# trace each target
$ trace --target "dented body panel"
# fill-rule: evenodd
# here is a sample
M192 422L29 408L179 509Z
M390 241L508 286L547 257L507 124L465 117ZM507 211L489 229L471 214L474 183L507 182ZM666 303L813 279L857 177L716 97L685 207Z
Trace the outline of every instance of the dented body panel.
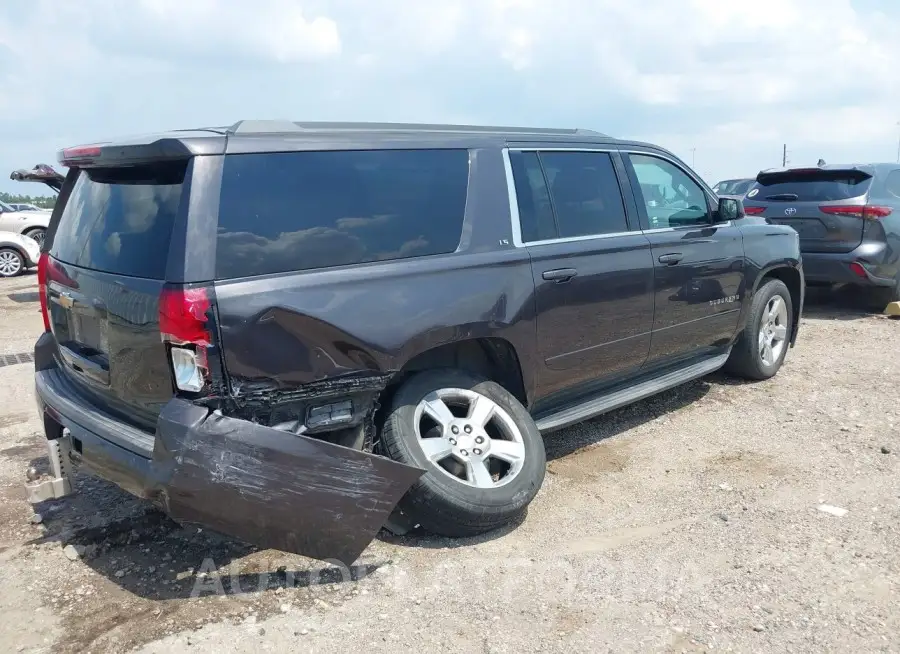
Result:
M480 338L496 338L508 342L519 358L524 394L530 403L536 390L538 365L535 344L535 290L529 254L524 249L511 247L511 216L506 187L501 148L477 147L470 149L468 190L460 244L456 253L215 282L224 370L240 415L276 425L289 413L303 421L306 410L324 398L341 396L353 399L353 426L363 422L376 396L368 390L380 391L414 357L442 345ZM270 409L276 414L270 419L262 417ZM360 380L370 380L369 388Z

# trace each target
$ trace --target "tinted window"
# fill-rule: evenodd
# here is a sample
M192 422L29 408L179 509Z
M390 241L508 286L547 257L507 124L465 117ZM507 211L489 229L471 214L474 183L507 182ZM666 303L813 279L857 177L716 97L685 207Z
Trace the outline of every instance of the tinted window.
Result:
M867 192L872 178L866 173L859 171L850 171L810 169L775 173L760 174L754 187L748 194L748 199L756 201L786 201L790 202L805 201L815 202L830 201L838 201L861 196Z
M384 150L228 155L224 165L217 244L217 278L230 278L454 252L460 241L467 193L468 157L467 150Z
M180 162L115 169L81 170L62 214L53 239L52 255L61 261L96 270L130 276L164 280L167 257L174 223L181 199L186 163Z
M609 154L592 152L541 152L540 158L550 192L559 232L561 238L624 232L628 230L624 205L614 168Z
M523 242L530 242L557 238L557 231L545 178L536 152L518 152L512 151L509 156L513 174L518 204L521 233Z
M696 225L709 224L710 219L706 192L685 171L663 159L647 155L632 154L628 156L638 183L638 187L651 229Z

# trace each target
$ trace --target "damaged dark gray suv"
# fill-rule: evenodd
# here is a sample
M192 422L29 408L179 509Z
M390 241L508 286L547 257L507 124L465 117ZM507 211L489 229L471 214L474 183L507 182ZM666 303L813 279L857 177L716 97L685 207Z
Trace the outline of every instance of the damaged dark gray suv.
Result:
M183 131L62 150L59 160L68 167L38 269L45 331L35 347L36 391L51 454L52 476L28 483L32 502L70 493L72 472L79 465L155 503L176 520L200 524L259 545L351 564L384 524L397 531L416 524L441 535L466 536L490 530L520 516L541 487L546 466L542 435L722 368L755 380L774 376L795 339L805 291L795 230L744 215L739 200L720 199L673 154L651 145L622 141L587 131L424 125L243 121L231 127Z

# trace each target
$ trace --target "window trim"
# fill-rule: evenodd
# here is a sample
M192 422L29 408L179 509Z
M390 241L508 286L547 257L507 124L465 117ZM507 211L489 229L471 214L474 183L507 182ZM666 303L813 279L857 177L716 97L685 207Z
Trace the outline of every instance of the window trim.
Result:
M506 178L511 221L513 247L517 248L538 246L561 243L579 242L600 239L605 239L640 234L642 230L629 229L628 231L570 237L561 237L536 241L523 242L521 232L521 221L515 184L510 157L510 152L537 152L538 156L543 152L582 152L605 153L611 156L620 151L616 148L557 147L553 146L547 147L532 146L521 147L503 147L502 154ZM621 181L616 174L617 183L623 204L623 209L626 216L626 224L628 224L628 211Z
M631 171L635 170L629 156L634 155L640 155L664 160L674 166L696 183L704 194L706 199L709 222L704 224L686 225L675 227L644 229L642 224L641 232L653 234L674 231L682 231L706 227L726 227L732 225L732 221L717 224L714 220L714 214L718 207L712 207L712 199L715 195L702 179L697 176L694 172L671 157L658 152L635 149L620 150L621 155L628 155L628 159L624 162L626 166L631 165ZM637 194L641 191L632 189L639 212L644 198L641 192L641 202L637 202ZM643 210L646 212L646 205Z

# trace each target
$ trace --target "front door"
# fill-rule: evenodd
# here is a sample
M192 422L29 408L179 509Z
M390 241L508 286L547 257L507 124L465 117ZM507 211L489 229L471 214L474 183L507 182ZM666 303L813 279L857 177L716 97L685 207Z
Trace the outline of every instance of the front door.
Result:
M727 345L737 331L741 304L745 291L744 251L740 228L730 223L714 224L713 198L696 178L674 160L655 152L631 152L624 157L645 235L650 240L655 274L655 310L648 367L704 354L715 348Z
M543 363L538 397L574 398L607 381L635 372L645 361L649 350L653 311L653 267L649 242L640 232L636 220L630 225L618 178L614 153L599 151L542 151L510 151L511 166L515 183L522 243L531 256L536 296L538 350Z

